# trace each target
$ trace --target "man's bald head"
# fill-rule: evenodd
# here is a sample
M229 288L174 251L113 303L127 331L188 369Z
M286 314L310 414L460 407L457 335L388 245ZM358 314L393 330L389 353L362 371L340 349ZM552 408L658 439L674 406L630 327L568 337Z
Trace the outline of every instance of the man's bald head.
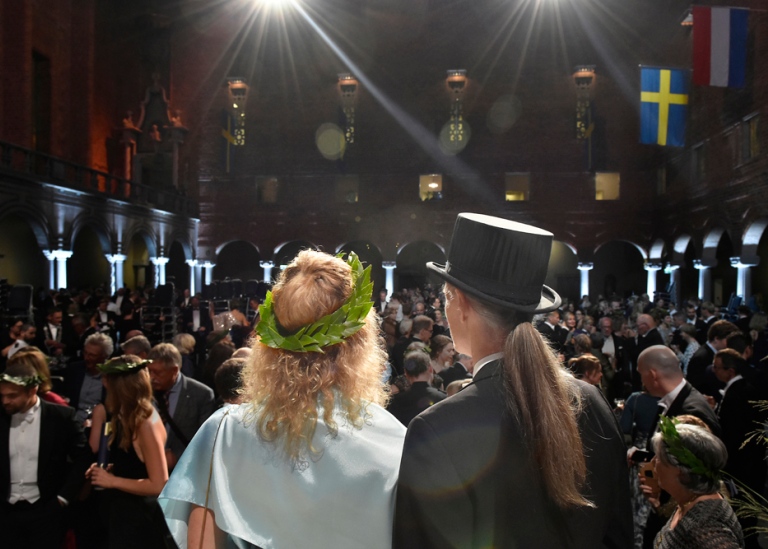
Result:
M656 323L654 319L651 315L645 314L640 314L637 319L637 330L640 335L645 335L647 332L656 327Z
M639 356L637 369L641 376L643 384L651 395L661 397L667 394L677 386L683 378L683 373L678 358L672 350L662 345L656 345L644 350Z

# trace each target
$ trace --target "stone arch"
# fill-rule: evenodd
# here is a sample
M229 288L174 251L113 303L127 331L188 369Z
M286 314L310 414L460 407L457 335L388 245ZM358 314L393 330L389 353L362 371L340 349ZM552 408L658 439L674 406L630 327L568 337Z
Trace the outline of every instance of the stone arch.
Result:
M694 246L694 254L695 252L695 245L691 236L686 234L684 234L677 237L674 242L673 247L673 251L672 260L675 262L682 261L690 244Z
M191 260L195 257L194 248L187 233L180 230L175 230L170 234L168 249L172 246L174 242L179 243L183 251L185 260Z
M663 258L666 245L663 239L659 238L652 243L648 256L648 260L660 260Z
M134 237L138 236L142 238L147 248L150 257L157 257L157 236L153 228L149 225L145 223L141 223L128 228L124 242L124 246L129 246Z
M308 249L319 250L318 246L311 242L304 240L295 240L285 242L274 248L274 259L275 267L279 269L281 265L287 265L301 250Z
M433 261L440 263L445 263L446 254L444 248L439 244L425 240L417 240L405 244L398 249L396 262L397 266L395 273L399 281L395 284L395 288L422 286L427 282L440 285L441 280L426 270L426 262Z
M644 262L648 260L648 254L645 249L641 246L630 240L624 239L616 239L614 240L606 241L599 244L595 247L594 252L596 256L600 249L606 245L615 242L622 242L630 245L636 249L640 254Z
M68 240L70 250L74 245L76 238L83 228L87 227L94 231L104 254L112 254L112 229L105 220L87 213L82 213L76 217L72 223Z
M237 242L241 242L246 243L255 249L255 250L261 257L261 252L258 246L255 244L253 242L241 239L232 239L224 242L218 245L215 249L215 256L218 257L222 250L227 246L232 243Z
M641 294L645 292L647 287L647 276L643 268L645 262L648 258L641 247L634 243L623 239L618 239L602 243L596 248L594 255L594 267L590 274L591 293L602 295L607 298L614 294L623 297L633 294Z
M749 258L757 257L757 250L761 240L768 226L768 219L759 219L750 223L750 224L745 231L742 240L742 255Z
M373 281L375 289L384 287L386 282L386 274L382 266L383 258L381 251L377 245L369 241L361 240L351 241L339 245L336 249L336 253L348 253L353 250L365 266L371 265L371 280Z
M27 222L33 233L36 241L39 246L41 251L54 247L56 243L51 243L49 237L50 233L48 220L40 210L29 205L16 202L9 202L0 206L0 221L8 216L15 215L21 218Z
M20 284L31 284L36 287L48 288L50 281L50 264L42 252L48 247L40 248L37 236L28 219L17 213L11 213L0 217L0 273L11 285Z
M577 268L578 262L577 249L572 245L564 241L554 240L552 245L545 284L555 289L562 297L578 303L580 297L580 275Z
M226 278L234 279L238 279L244 282L251 279L260 280L263 278L263 270L260 264L262 257L258 247L249 241L234 239L217 248L216 265L214 268L214 278L218 280L222 280Z
M704 235L702 249L701 260L707 262L716 260L717 249L721 241L723 234L726 234L726 230L721 227L713 227Z

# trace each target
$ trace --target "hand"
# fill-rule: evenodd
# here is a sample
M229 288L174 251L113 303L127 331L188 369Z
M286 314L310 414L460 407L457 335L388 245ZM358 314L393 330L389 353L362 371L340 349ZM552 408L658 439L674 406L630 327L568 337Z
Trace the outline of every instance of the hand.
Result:
M91 465L86 473L86 478L89 478L94 486L105 488L114 488L116 477L107 470L95 463Z
M653 488L645 484L642 476L640 476L641 490L643 495L646 499L652 506L654 509L658 509L660 506L660 491L655 492Z
M713 410L716 406L716 402L713 396L705 395L704 396L707 402Z

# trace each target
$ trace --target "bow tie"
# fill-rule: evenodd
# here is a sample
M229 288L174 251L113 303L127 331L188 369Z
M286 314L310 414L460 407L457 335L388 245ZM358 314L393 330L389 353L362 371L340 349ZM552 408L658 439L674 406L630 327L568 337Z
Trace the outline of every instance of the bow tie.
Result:
M13 415L19 416L19 424L27 423L32 424L34 420L35 416L34 412L35 408L33 407L23 414L19 413Z

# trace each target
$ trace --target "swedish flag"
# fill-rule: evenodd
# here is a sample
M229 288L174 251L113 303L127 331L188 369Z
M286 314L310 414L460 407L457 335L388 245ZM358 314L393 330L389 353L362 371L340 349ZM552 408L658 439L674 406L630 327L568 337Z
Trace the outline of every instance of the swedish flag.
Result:
M647 67L641 67L641 143L682 147L685 143L689 80L688 70L682 70Z

